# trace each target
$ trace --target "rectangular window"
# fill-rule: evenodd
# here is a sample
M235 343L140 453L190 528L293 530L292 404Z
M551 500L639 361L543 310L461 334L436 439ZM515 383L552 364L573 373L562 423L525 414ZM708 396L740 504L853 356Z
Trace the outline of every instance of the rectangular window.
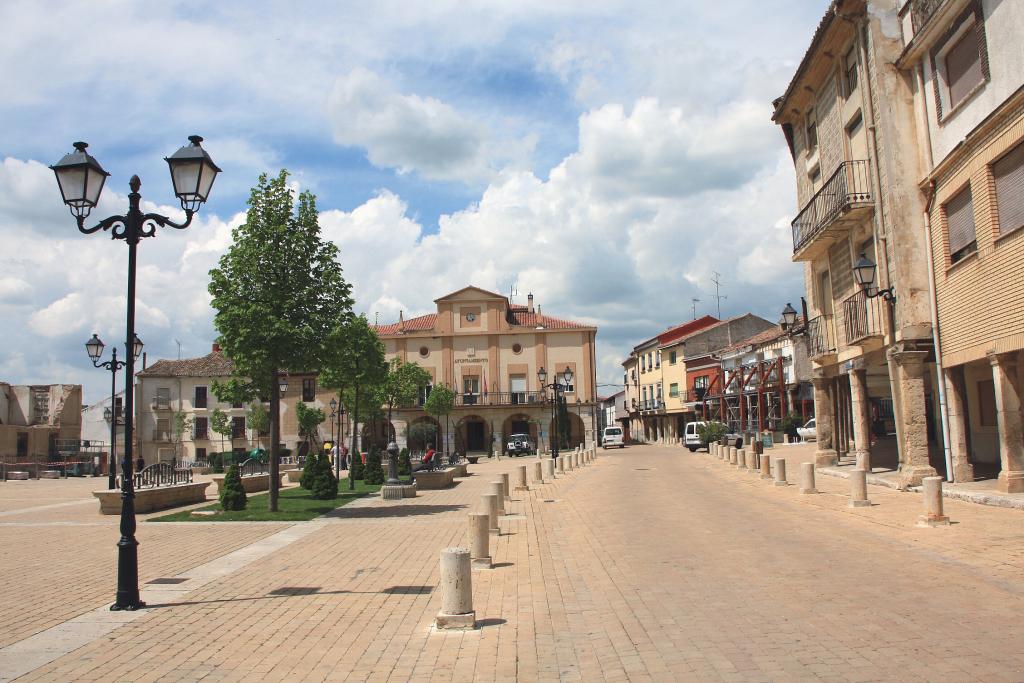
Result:
M207 387L203 386L196 386L194 394L194 400L193 404L195 409L204 409L208 407Z
M979 422L982 427L997 427L997 416L994 385L994 380L984 380L977 383L979 414Z
M28 456L29 433L25 432L18 432L16 439L16 454L20 459Z
M679 397L679 390L678 383L670 383L669 396L672 397Z
M418 405L422 407L425 403L432 389L432 384L429 383L419 388Z
M992 169L995 184L1000 233L1004 234L1014 230L1024 225L1024 144L1018 144L1016 147L993 164Z
M858 83L857 56L856 51L856 45L849 50L844 59L845 69L846 92L848 96L856 91Z
M807 114L806 125L807 151L812 153L817 147L818 142L816 124L815 112L812 110Z
M170 388L165 387L161 387L156 389L155 403L158 408L165 409L169 407L170 403Z
M527 395L527 379L525 375L515 375L509 377L510 394L511 403L516 405L526 403Z
M193 440L206 440L209 438L208 433L208 417L195 417L193 425Z
M656 368L660 368L661 364L661 352L660 350L656 352Z
M203 447L195 448L195 459L198 461L205 461L207 456L207 449Z
M971 94L977 86L983 82L985 77L982 68L978 33L975 26L971 26L951 49L946 54L944 59L947 83L949 91L949 108L953 109Z
M167 418L159 418L156 422L156 434L153 441L165 441L169 439L170 427L170 420Z
M118 395L115 399L115 415L116 419L120 420L124 417L123 412L123 397Z
M302 381L302 402L311 402L315 400L316 388L316 378L304 378Z
M232 439L244 439L246 428L245 417L239 416L235 417L232 417L231 423L232 427Z
M951 263L956 263L975 251L977 246L971 189L969 185L952 198L944 207L946 219L949 248Z
M669 360L670 364L676 364L677 360L677 352L675 351L671 351L670 353Z

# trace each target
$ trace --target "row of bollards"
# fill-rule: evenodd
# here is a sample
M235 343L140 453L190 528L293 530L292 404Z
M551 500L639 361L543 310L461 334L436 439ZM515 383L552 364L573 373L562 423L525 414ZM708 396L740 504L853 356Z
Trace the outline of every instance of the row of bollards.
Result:
M768 455L763 453L755 442L750 450L720 443L710 443L709 448L710 455L737 467L759 475L762 480L773 480L774 486L788 486L786 471L786 459L777 457L773 459ZM922 484L924 514L919 517L918 526L942 526L950 524L949 517L944 514L942 489L943 477L924 477ZM859 467L850 473L849 507L871 507L867 489L867 472L865 468ZM807 495L818 493L815 482L815 463L805 462L801 464L799 493Z
M437 629L472 629L476 627L476 617L472 602L472 570L492 569L493 563L490 548L490 533L500 534L499 517L508 514L504 503L511 500L509 490L510 476L503 472L500 479L489 483L487 492L481 496L482 511L468 514L470 548L446 548L441 551L440 562L442 601L441 610L434 621ZM581 447L566 454L533 463L533 479L536 486L556 480L556 466L559 475L593 462L597 459L597 444L585 449ZM515 492L526 492L530 490L527 475L529 467L520 464L515 471L516 481Z

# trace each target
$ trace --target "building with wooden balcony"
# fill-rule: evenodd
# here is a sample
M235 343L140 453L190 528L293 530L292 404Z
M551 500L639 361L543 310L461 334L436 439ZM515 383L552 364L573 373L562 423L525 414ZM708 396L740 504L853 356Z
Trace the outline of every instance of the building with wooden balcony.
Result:
M922 237L926 203L918 187L922 169L918 152L912 81L891 67L904 51L897 16L905 0L832 0L785 94L774 102L774 121L781 127L792 154L797 179L797 212L792 224L793 260L803 263L810 315L806 325L808 351L813 367L818 438L817 462L828 465L848 456L857 457L863 466L886 465L899 470L901 485L913 485L942 466L938 412L938 389L930 309L927 248ZM870 297L854 282L853 267L862 254L878 265L877 286L892 289L895 305L881 297Z
M1001 491L1024 493L1024 427L1020 410L1024 380L1024 200L1024 24L1024 3L995 0L917 0L903 4L899 16L904 48L895 63L904 79L912 84L918 136L915 158L921 161L918 190L926 205L924 225L936 304L936 346L945 386L945 399L938 408L945 424L947 458L954 481L993 480Z
M435 300L436 312L408 319L400 314L398 322L375 326L389 357L419 364L429 373L432 385L443 384L456 392L455 410L445 423L425 414L422 407L431 387L425 387L417 405L397 408L389 432L365 436L379 441L392 435L403 444L408 426L420 422L431 422L447 442L448 450L463 453L501 452L512 433L528 433L541 448L549 448L553 427L551 393L538 380L538 369L545 368L548 384L561 379L566 368L571 369L573 379L564 391L569 417L571 447L595 440L599 407L596 389L596 326L543 314L530 293L526 305L512 303L508 297L474 287L467 287Z
M73 441L77 443L81 438L82 385L63 384L41 385L15 385L0 381L0 459L7 463L47 462L60 459L58 445L62 442Z

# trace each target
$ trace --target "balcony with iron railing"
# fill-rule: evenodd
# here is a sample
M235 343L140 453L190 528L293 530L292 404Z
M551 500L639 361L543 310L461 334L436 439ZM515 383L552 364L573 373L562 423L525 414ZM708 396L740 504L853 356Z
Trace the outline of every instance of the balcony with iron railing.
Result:
M842 302L844 341L846 345L862 345L872 338L881 338L885 332L884 307L890 305L880 297L869 298L863 290L860 290Z
M798 261L810 260L821 255L831 243L831 238L845 232L844 222L861 218L874 208L870 182L869 163L866 159L842 162L792 222L793 258Z
M544 404L547 400L547 392L536 391L532 392L490 392L486 394L480 393L466 393L456 394L455 401L455 406L507 406Z
M836 353L835 333L833 316L829 313L811 319L807 325L807 332L808 354L810 358L815 358Z

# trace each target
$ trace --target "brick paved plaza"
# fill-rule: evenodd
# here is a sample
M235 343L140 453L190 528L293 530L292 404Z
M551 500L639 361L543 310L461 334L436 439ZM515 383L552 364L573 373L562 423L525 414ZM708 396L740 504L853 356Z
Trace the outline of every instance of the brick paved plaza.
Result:
M1024 551L1021 512L947 500L952 527L917 528L921 495L870 486L871 508L846 507L847 480L819 476L820 495L800 496L797 485L781 488L707 456L668 446L645 446L601 453L599 461L514 497L493 548L495 569L472 573L478 631L437 632L431 626L439 608L438 553L443 547L467 544L467 517L494 476L533 459L481 463L452 490L421 492L419 498L388 504L375 497L350 504L325 519L299 524L139 523L141 581L165 576L188 579L174 586L145 586L152 608L105 627L70 652L62 639L73 617L89 619L114 596L116 519L100 517L89 491L99 480L9 482L0 485L3 593L0 603L0 680L143 680L147 681L298 680L448 681L493 680L1024 680ZM791 482L798 478L800 456L814 447L787 447Z

